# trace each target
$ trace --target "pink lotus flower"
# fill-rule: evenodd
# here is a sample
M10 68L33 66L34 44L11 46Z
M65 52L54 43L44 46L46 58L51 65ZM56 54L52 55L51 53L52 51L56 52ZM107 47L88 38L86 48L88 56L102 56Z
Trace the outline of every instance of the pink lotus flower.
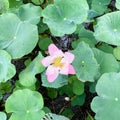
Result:
M58 76L60 74L68 75L69 74L75 74L75 71L72 65L71 64L74 59L74 55L72 53L68 52L66 52L64 53L53 44L50 44L48 48L48 54L49 52L50 56L48 56L42 59L42 61L41 61L44 66L47 67L48 67L46 71L47 78L49 82L53 82Z

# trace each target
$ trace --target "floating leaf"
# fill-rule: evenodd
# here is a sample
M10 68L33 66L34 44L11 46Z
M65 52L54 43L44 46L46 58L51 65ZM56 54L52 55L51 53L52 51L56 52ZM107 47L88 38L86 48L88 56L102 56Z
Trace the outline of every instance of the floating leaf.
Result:
M93 82L94 81L96 76L98 72L98 68L99 68L98 64L95 58L92 50L89 46L89 45L83 42L80 42L75 50L72 51L72 52L75 56L75 60L73 61L73 65L75 69L77 77L78 77L78 79L85 82L85 81L89 81Z
M32 4L28 3L28 4L23 5L19 7L18 13L18 17L23 21L28 21L33 24L35 24L39 23L41 15L42 10L40 6L36 6Z
M9 120L39 120L43 117L45 113L41 110L43 107L43 99L41 94L35 91L32 91L28 89L24 89L22 90L18 90L13 93L7 100L5 104L5 108L7 113L12 113L12 114Z
M119 117L120 119L120 73L106 73L102 75L98 81L97 85L96 86L96 91L98 95L98 96L94 98L91 104L91 106L92 110L96 113L95 118L97 120L118 120Z
M101 74L111 72L118 72L119 70L119 65L114 56L111 54L106 53L94 48L93 50L94 52L95 57L97 61L100 66L100 72Z
M54 88L58 88L68 84L68 76L66 75L59 75L57 78L57 80L56 78L54 82L48 82L47 77L44 71L42 74L42 86L47 87Z
M98 41L102 41L107 43L109 44L116 45L120 45L120 35L119 37L120 33L120 23L119 25L120 17L120 11L115 11L117 12L108 13L97 19L97 24L94 28L95 32L94 35Z
M5 82L14 76L16 72L15 67L12 63L11 65L11 57L6 51L2 50L0 50L0 82Z
M4 112L0 112L0 120L6 120L7 118L5 113Z
M49 27L52 34L56 36L63 36L65 34L70 34L74 32L76 30L77 24L80 24L86 20L87 16L88 8L89 10L86 0L64 0L66 1L62 0L55 0L53 5L49 5L43 10L43 14L42 14L44 18L43 17L43 22L47 24Z
M69 120L69 119L63 116L54 114L52 113L48 113L48 115L47 113L43 119L40 120Z
M24 86L29 87L34 85L36 81L35 75L41 72L46 68L42 65L41 60L43 57L39 51L39 55L27 66L27 68L22 71L19 75L19 79L20 83Z
M36 45L38 41L38 35L37 26L33 25L26 21L27 22L24 22L20 21L20 20L15 14L9 13L5 13L0 16L0 26L3 26L0 29L0 49L4 49L9 52L12 56L12 58L19 58L27 54L33 50L33 49Z

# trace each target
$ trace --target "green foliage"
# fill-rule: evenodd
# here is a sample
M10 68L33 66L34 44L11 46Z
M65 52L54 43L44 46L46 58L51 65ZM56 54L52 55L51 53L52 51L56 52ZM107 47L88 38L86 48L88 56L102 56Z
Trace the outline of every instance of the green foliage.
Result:
M119 60L120 60L120 46L119 46L115 48L114 47L113 53L116 59Z
M45 1L43 0L31 0L34 4L39 5L43 3Z
M15 14L11 13L5 13L0 16L0 26L4 26L1 28L0 29L0 49L3 49L10 53L12 56L12 58L19 58L27 54L33 50L33 49L36 45L38 41L38 34L37 27L26 21L24 21L24 22L19 19Z
M120 0L116 0L116 3L115 4L117 9L120 9Z
M94 81L97 74L98 74L98 70L99 66L94 56L94 54L92 50L88 45L89 44L83 43L85 42L80 42L75 50L72 51L72 52L75 56L75 60L73 61L73 65L75 69L76 73L77 76L80 81L85 81L83 82L88 81L94 82L92 81Z
M80 24L87 18L88 6L88 5L86 1L87 0L71 0L73 1L65 0L66 1L60 0L55 0L53 5L49 5L44 9L42 14L43 16L43 22L47 24L48 25L50 29L52 34L56 36L63 36L65 34L69 34L73 33L76 29L77 26L75 25ZM81 13L85 12L84 13L84 14Z
M41 94L35 91L32 91L28 89L24 89L22 90L18 90L13 93L7 100L5 105L6 109L7 114L8 113L12 113L12 114L9 120L22 120L20 119L24 120L28 119L31 120L36 119L34 120L39 120L43 117L45 113L41 110L43 107L43 99Z
M0 14L7 11L9 8L9 1L7 0L0 0Z
M109 13L102 16L97 19L97 24L94 28L95 32L94 35L97 40L100 41L106 42L106 43L114 45L120 45L120 36L119 38L120 30L119 22L120 20L120 11L116 11L116 12Z
M5 82L14 76L16 72L15 67L12 63L11 65L11 57L6 51L2 50L0 50L0 83L3 82Z
M0 112L0 119L2 120L6 120L7 118L5 113L4 112Z
M120 77L120 73L105 73L107 74L103 74L98 81L98 82L96 86L96 91L98 95L98 96L94 98L91 105L92 109L96 114L95 118L97 119L95 120L118 120L118 118L120 118L119 110L120 106L119 102L120 98L120 94L119 93L120 89L119 85L120 87L120 81L119 83Z
M27 68L23 70L19 75L19 79L20 83L24 86L29 87L34 85L36 81L35 75L42 72L45 68L44 67L41 63L41 59L43 58L42 54L39 52L38 56L26 67Z
M42 86L52 88L58 88L68 84L68 76L66 75L59 75L55 81L50 83L49 81L48 83L47 77L44 71L42 74Z

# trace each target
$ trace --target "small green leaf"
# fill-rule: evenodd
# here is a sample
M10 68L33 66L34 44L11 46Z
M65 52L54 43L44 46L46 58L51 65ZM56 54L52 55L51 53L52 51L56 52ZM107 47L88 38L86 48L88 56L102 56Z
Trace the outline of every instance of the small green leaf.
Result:
M77 95L79 95L83 94L84 90L84 83L78 80L74 80L73 85L73 93Z
M83 42L80 42L75 50L74 50L71 52L75 55L75 59L72 64L73 64L74 68L75 68L76 74L78 78L80 81L85 81L83 82L88 81L94 82L92 81L94 81L96 76L98 73L98 69L99 67L97 62L95 58L92 50L89 46L89 45Z
M47 93L48 97L50 97L52 99L56 98L58 94L56 89L51 88L47 88Z
M22 6L22 0L9 0L10 8L18 8L21 4Z
M0 50L0 82L5 82L14 76L16 72L15 67L12 63L11 65L11 57L6 51L2 50Z
M40 48L40 49L45 50L47 50L49 45L51 44L49 43L53 43L51 39L47 37L42 37L42 39L41 37L38 43L38 44Z
M43 0L31 0L34 4L39 5L43 3L45 1Z
M7 118L6 114L4 112L0 112L0 120L6 120Z
M120 110L119 112L120 106L120 73L106 73L102 75L98 81L97 85L96 86L96 91L98 95L98 96L93 99L91 105L92 110L96 113L95 118L97 120L118 120L119 117L120 119Z
M86 95L84 92L84 94L77 96L75 96L71 99L72 103L71 101L72 106L76 106L77 105L82 106L84 104Z
M116 0L115 7L116 5L116 8L120 10L120 0Z
M42 14L43 16L43 22L47 24L49 27L52 34L56 36L63 36L65 34L69 34L73 33L76 29L77 26L75 25L80 24L83 22L87 19L87 14L89 7L88 9L88 5L86 1L87 0L71 0L73 1L67 0L55 0L53 5L49 5L44 9ZM83 13L84 11L84 15Z
M41 53L39 52L38 56L26 67L27 68L23 70L19 75L19 79L20 83L24 86L29 87L34 85L36 81L35 75L42 72L42 71L46 68L42 65L41 60L43 57Z
M120 46L119 46L115 48L114 47L113 53L116 59L119 60L120 60Z
M41 110L43 107L43 99L41 94L35 91L32 91L28 89L24 89L22 90L18 90L13 93L7 100L5 104L5 108L7 113L12 113L12 114L9 120L39 120L46 114Z

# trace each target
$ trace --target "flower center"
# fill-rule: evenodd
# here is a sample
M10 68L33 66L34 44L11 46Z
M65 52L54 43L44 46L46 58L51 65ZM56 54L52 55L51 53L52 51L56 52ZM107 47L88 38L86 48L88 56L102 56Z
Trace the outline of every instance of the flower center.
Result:
M52 64L55 68L56 67L62 68L64 65L64 63L61 63L62 59L62 57L58 57L54 59L53 60Z

